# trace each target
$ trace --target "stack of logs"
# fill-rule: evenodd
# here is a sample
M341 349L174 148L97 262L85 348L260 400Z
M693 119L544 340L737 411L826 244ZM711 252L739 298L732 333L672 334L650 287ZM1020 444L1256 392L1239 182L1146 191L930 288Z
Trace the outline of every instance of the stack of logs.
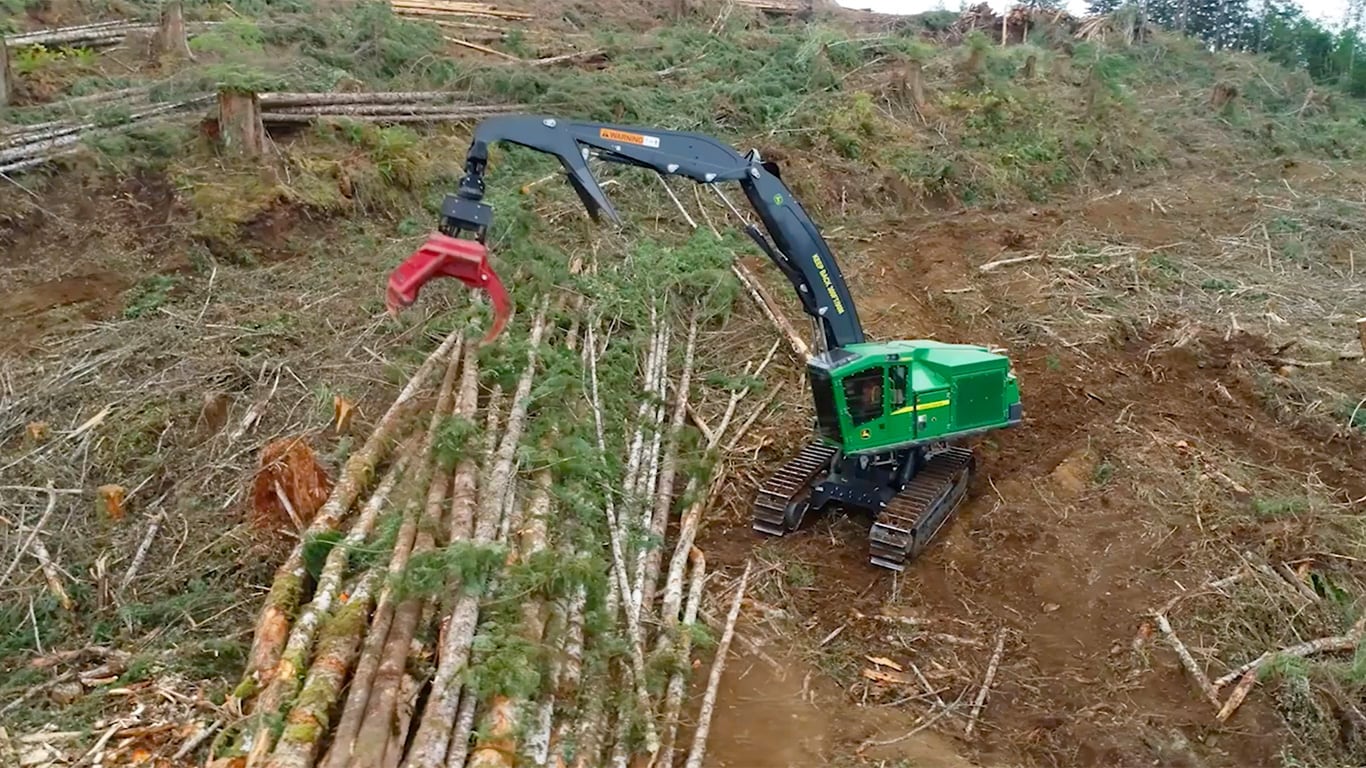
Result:
M439 91L400 92L316 93L276 92L260 94L245 90L225 88L218 93L218 116L216 128L221 146L233 153L249 157L258 156L265 151L266 127L270 125L305 125L330 117L385 124L428 123L479 119L491 115L524 111L525 105L479 105L460 101L456 93Z
M520 355L526 362L509 399L498 384L481 397L479 346L456 330L431 353L341 472L333 490L279 570L259 617L244 676L234 698L248 717L215 745L210 765L285 768L576 766L625 766L643 758L663 768L686 749L689 768L701 766L719 683L751 569L731 581L722 633L689 745L678 735L691 656L689 625L701 616L707 561L694 542L704 506L717 487L682 475L681 441L697 339L696 323L689 328L673 404L666 398L672 327L652 306L648 351L641 363L640 404L631 406L621 478L602 478L607 493L598 502L575 496L558 461L541 462L519 473L536 371L548 345L575 351L583 370L583 396L565 404L592 428L597 456L608 452L597 363L616 338L603 336L597 319L582 322L576 306L568 330L547 321L549 300L540 301ZM492 631L545 655L534 686L516 691L480 689L478 673L500 644L484 639ZM602 563L605 556L606 597L589 602L584 576L499 591L518 563ZM419 393L444 370L430 415L411 418ZM410 568L421 562L435 584L416 592L402 588ZM448 437L453 422L483 425L482 436L462 430L468 444L451 451ZM306 567L308 542L331 540L324 562ZM674 498L689 500L670 543L666 538ZM646 683L648 669L667 670L667 683L653 694ZM715 449L729 424L734 402L724 422L706 440ZM536 441L546 449L558 434L552 426ZM271 727L271 716L286 712L282 730ZM430 566L461 554L461 566ZM642 532L664 544L643 547Z
M533 18L532 14L498 7L494 4L473 2L460 2L452 0L390 0L391 7L396 14L418 17L443 17L448 16L523 21Z
M10 51L29 46L52 46L82 48L93 48L119 45L136 33L150 36L151 54L158 56L180 56L193 59L188 43L191 25L196 31L213 26L216 22L200 22L187 26L181 0L172 0L164 5L157 25L121 20L107 21L10 35L0 38L0 107L14 104L18 84L10 59Z
M736 5L757 10L773 15L786 16L790 15L809 14L812 10L813 3L809 0L736 0Z
M151 86L141 86L68 99L58 104L67 111L88 113L88 117L0 128L0 173L13 173L44 165L56 159L74 154L79 150L83 139L136 126L144 126L185 116L191 108L211 103L213 97L208 95L175 101L155 103L149 101ZM97 116L99 111L118 107L129 111L114 125L104 124Z

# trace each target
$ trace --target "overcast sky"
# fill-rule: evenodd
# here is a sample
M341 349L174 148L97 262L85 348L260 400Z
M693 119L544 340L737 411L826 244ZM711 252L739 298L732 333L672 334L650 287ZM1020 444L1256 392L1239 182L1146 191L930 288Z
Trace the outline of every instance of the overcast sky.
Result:
M898 13L911 14L940 9L958 11L961 5L974 5L981 1L967 2L963 0L835 0L839 5L849 8L869 10L882 13ZM1341 22L1346 5L1346 0L1297 0L1307 15L1335 27ZM1072 13L1079 15L1086 13L1086 0L1067 0L1067 6ZM1016 0L987 0L990 6L999 12L1008 5L1014 5Z

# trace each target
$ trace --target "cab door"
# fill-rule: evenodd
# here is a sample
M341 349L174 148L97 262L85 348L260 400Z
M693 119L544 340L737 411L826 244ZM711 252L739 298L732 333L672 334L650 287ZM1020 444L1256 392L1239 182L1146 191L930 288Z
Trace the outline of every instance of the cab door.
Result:
M856 451L876 448L887 442L886 414L887 387L885 366L877 365L844 376L841 387L844 404L844 415L847 425L845 444L846 450Z
M916 438L915 427L914 394L910 386L910 369L907 363L893 363L887 367L888 400L887 407L887 416L885 430L887 443L892 444L907 442Z

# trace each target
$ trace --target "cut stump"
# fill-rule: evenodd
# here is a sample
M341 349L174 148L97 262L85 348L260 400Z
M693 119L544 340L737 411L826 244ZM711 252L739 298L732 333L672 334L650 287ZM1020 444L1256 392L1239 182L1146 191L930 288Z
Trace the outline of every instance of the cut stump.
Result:
M190 60L195 60L188 46L188 39L181 0L171 0L163 5L161 11L159 28L154 39L154 50L157 56L183 57Z
M1210 106L1217 111L1224 109L1238 94L1238 90L1236 86L1228 83L1217 83L1212 90L1210 98Z
M12 77L8 50L4 37L0 34L0 106L8 106L13 102L14 84Z
M219 117L218 122L219 141L223 149L232 154L244 157L257 157L265 152L265 130L262 120L258 95L253 92L224 88L218 92Z

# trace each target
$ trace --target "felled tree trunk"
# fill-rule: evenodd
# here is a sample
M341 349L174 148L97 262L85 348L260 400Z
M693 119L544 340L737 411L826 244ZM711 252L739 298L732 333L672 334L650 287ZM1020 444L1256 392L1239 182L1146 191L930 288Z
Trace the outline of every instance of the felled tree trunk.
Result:
M262 121L259 100L255 93L225 87L218 92L219 114L219 136L222 148L231 154L251 158L259 157L265 150L265 129Z
M181 0L171 0L162 7L159 28L154 39L154 49L158 56L184 57L190 60L195 60L188 46L188 39Z

